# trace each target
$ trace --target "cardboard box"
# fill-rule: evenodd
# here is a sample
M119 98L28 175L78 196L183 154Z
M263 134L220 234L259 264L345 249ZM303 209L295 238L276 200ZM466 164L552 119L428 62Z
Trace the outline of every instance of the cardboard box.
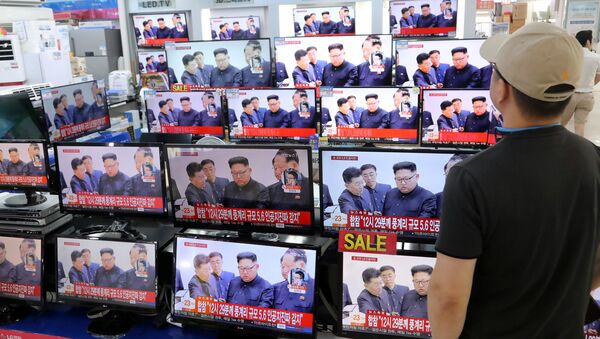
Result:
M81 75L86 74L87 71L85 59L77 57L73 57L72 59L71 57L71 64L72 72L73 76L77 76Z
M509 23L512 21L511 15L509 14L505 14L504 13L502 22Z
M498 16L494 17L494 23L503 23L504 21L503 22L503 17L501 16Z
M513 33L517 30L525 25L525 20L513 20L509 27L509 33Z
M513 20L525 20L527 19L528 5L527 3L516 3L512 5L512 16Z

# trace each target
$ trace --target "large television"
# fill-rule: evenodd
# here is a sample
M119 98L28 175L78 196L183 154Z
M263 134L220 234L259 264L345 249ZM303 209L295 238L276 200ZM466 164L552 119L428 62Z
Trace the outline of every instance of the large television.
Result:
M495 128L503 126L503 118L501 112L496 109L490 98L489 90L468 90L446 89L431 90L423 89L422 94L422 102L421 106L422 112L422 145L453 146L480 146L495 142Z
M154 13L132 14L132 18L135 38L138 47L149 47L154 48L163 46L167 42L184 42L190 40L190 31L188 19L185 12L172 12L170 13Z
M166 149L171 183L170 187L173 204L173 213L176 224L186 228L196 227L243 231L259 231L312 234L314 207L312 179L312 164L310 146L295 146L189 145L168 145Z
M600 331L600 288L597 288L591 292L591 297L595 302L595 306L596 308L593 312L590 307L586 313L586 323L584 327L584 332L586 336L585 339L593 339L599 335ZM588 321L588 315L593 315L592 319L594 319L592 322Z
M316 269L319 258L318 250L310 245L296 245L281 243L199 237L182 235L175 238L175 271L173 316L186 323L191 321L203 326L210 326L228 330L242 330L265 335L267 331L274 335L301 337L315 337L315 318L317 298L317 284Z
M473 152L449 150L442 151L426 150L343 148L320 148L320 167L321 217L326 235L335 235L339 230L350 229L396 232L399 238L427 242L435 240L439 231L441 207L446 174L452 166L469 157Z
M38 236L28 234L10 233L2 232L0 236L0 299L3 306L24 304L31 305L40 305L44 302L43 271L43 265L42 261L43 245L42 239Z
M56 143L55 148L55 154L58 172L61 177L60 196L60 207L63 212L91 214L106 214L118 216L142 215L147 216L166 216L167 211L162 152L162 148L157 144L140 144L132 143L124 144L112 143L108 144L76 143Z
M337 36L316 37L312 36L296 37L281 37L275 38L276 59L276 82L278 87L300 87L304 88L317 86L344 87L359 86L363 87L388 86L392 84L392 71L393 63L391 35L375 35Z
M11 139L48 139L48 131L52 129L52 124L47 114L44 120L44 114L35 109L27 93L22 92L17 94L0 95L0 140Z
M145 95L146 103L146 113L148 125L148 131L152 133L158 133L191 134L198 138L209 135L221 137L224 135L224 126L226 121L222 114L221 98L218 92L206 91L197 91L193 92L154 92Z
M231 138L241 140L287 140L308 141L309 137L316 135L318 122L320 118L317 110L315 89L227 89L225 95L227 106L230 112L229 129Z
M412 40L400 39L395 41L396 65L395 82L396 86L412 86L432 88L488 88L491 76L491 65L479 53L480 48L485 39L467 39L457 40L453 39L433 40ZM446 72L451 72L447 78ZM461 70L457 76L457 69ZM421 60L421 67L418 66Z
M44 89L41 90L41 94L43 107L49 127L50 141L52 142L72 140L92 133L110 128L110 119L106 95L103 81L90 81L80 83Z
M251 16L235 17L226 17L212 18L210 19L211 33L212 40L234 40L255 39L260 38L260 31L261 25L259 16Z
M427 304L429 283L435 262L435 253L419 252L402 252L398 255L344 252L341 257L342 292L340 296L338 314L341 318L341 335L345 337L378 338L384 336L410 338L430 338L431 334L428 317Z
M210 41L196 41L184 43L177 43L167 44L165 48L169 65L179 79L179 83L196 87L271 87L271 55L269 39L254 39L250 40Z
M296 36L338 35L354 35L356 30L355 15L354 6L347 6L308 7L296 8L293 13L294 17L294 31Z
M390 7L390 31L395 37L418 36L452 36L456 35L457 15L463 15L463 13L458 13L458 0L431 1L427 0L407 0L403 1L395 0L389 1Z
M419 116L418 106L419 92L409 88L397 88L393 87L379 88L343 88L321 89L322 135L331 141L344 142L361 142L410 143L414 144L418 143Z

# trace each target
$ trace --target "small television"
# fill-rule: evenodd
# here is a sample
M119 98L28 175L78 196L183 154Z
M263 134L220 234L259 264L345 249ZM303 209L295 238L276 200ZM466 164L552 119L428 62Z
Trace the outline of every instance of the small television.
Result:
M355 13L354 6L342 6L312 7L294 8L294 31L296 36L340 35L354 35L356 30Z
M320 92L321 98L321 108L322 136L327 137L330 141L345 142L364 142L405 143L414 144L418 143L419 117L418 106L419 92L409 88L397 88L393 87L377 88L339 88L321 88Z
M260 38L261 33L260 32L261 29L260 16L251 16L233 17L224 17L212 18L210 19L211 33L212 40L234 40L255 39Z
M399 239L407 239L420 242L430 242L435 240L439 231L441 207L443 202L443 190L445 182L445 176L452 166L469 157L474 152L448 150L442 151L424 150L345 148L320 148L320 167L321 217L326 235L336 235L339 230L356 229L394 232L398 234Z
M17 307L25 305L40 306L44 300L43 273L42 252L43 254L43 243L41 237L29 234L10 233L2 232L0 236L0 300L2 300L2 304L8 306L13 305ZM8 309L6 311L10 312L12 310ZM3 308L2 313L6 312Z
M175 271L173 315L178 321L228 330L241 330L262 335L304 337L315 337L315 321L317 298L317 268L320 252L310 245L301 245L222 238L196 237L185 235L175 237ZM227 310L238 310L233 313Z
M156 13L132 14L132 18L135 38L138 47L148 47L153 48L162 47L167 42L184 42L190 40L190 29L188 19L186 13L181 12L171 13Z
M393 0L389 2L390 22L390 32L396 37L418 36L437 37L456 36L457 17L464 14L458 11L458 0L428 1L430 0L409 0L403 1Z
M342 292L338 297L338 314L341 318L340 325L342 336L362 338L372 338L384 336L410 338L423 338L432 337L428 318L427 303L429 283L435 262L435 253L419 252L402 252L396 255L345 252L341 255L340 272L342 279Z
M219 92L207 91L195 91L193 92L152 92L145 95L146 103L146 113L148 125L148 132L153 133L190 134L197 138L209 135L220 137L224 137L224 127L226 119L222 114L221 98Z
M110 128L110 119L106 95L103 81L89 81L80 83L57 87L42 89L41 93L43 108L46 115L47 122L50 124L48 128L51 142L66 141L72 140L92 133Z
M314 229L312 223L314 212L311 151L309 146L279 146L275 145L263 146L221 145L168 145L166 149L168 158L168 171L170 175L174 218L176 224L186 228L209 228L236 231L257 231L313 234Z
M396 86L410 86L430 88L467 88L471 89L476 88L488 89L491 77L491 66L479 53L480 48L485 39L468 39L458 40L454 39L432 40L413 40L399 39L395 41L396 65L395 82ZM457 69L461 69L460 76L456 76ZM419 68L419 60L422 66ZM448 77L445 75L450 72Z
M48 139L48 131L52 129L52 124L48 116L35 109L27 93L23 92L19 93L6 95L0 95L0 140L11 139Z
M274 39L276 56L276 83L278 87L291 87L302 88L319 86L340 87L350 87L354 86L367 87L391 86L392 82L393 57L392 52L392 35L381 35L331 36L319 37L312 36L294 37L278 37Z
M62 177L60 191L60 207L63 212L91 214L105 214L117 216L126 216L135 215L159 217L166 216L167 211L162 150L159 144L143 144L129 143L125 144L111 143L107 144L97 143L56 143L55 148L57 170Z
M167 44L165 48L169 65L173 70L181 85L189 85L193 88L200 87L220 88L225 87L272 87L270 39L254 39L219 41L197 41Z
M226 89L225 96L229 113L229 122L230 138L238 140L270 140L307 141L312 136L317 134L317 125L320 120L316 105L316 96L315 89Z
M490 98L489 90L469 90L449 89L429 90L425 88L422 92L422 116L422 145L455 146L482 146L495 143L495 133L496 127L503 127L503 118L501 112L496 109Z

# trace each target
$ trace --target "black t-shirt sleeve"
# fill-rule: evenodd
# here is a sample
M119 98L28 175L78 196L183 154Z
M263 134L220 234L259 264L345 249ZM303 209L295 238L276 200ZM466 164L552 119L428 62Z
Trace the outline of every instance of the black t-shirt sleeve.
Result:
M436 244L436 250L443 254L456 258L467 259L477 258L482 254L483 244L481 209L481 199L476 181L467 170L457 165L452 168L446 180L443 195L443 203L440 227L440 232Z

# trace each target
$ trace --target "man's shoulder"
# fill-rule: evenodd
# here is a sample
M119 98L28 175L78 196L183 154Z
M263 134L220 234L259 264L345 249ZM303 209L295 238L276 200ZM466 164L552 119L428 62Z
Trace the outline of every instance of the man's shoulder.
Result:
M392 190L391 185L387 184L379 183L377 183L377 187L376 188L386 189L387 190Z

